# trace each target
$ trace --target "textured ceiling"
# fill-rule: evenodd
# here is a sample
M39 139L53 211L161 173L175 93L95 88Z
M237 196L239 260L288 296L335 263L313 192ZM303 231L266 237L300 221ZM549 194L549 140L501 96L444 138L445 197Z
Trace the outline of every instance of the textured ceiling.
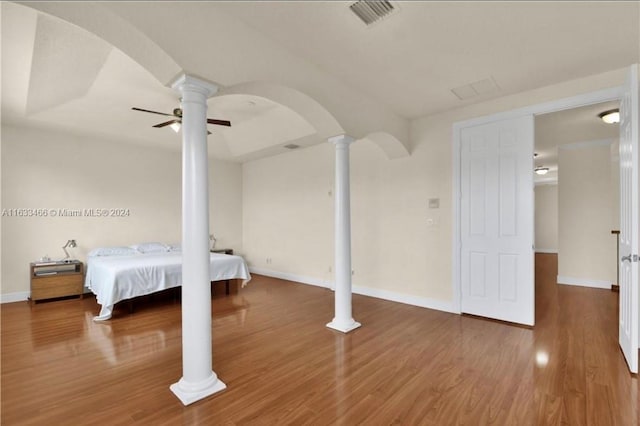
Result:
M619 126L615 124L606 124L597 116L602 112L619 107L619 102L607 102L536 116L535 121L535 150L538 155L535 160L536 167L548 167L550 170L548 174L543 176L535 176L537 182L556 181L558 176L558 148L563 145L586 142L609 140L617 140L619 136Z
M498 97L623 67L640 60L640 2L398 2L399 12L368 28L348 11L349 2L47 2L25 3L31 8L2 1L2 121L55 127L88 134L101 134L152 146L179 150L179 137L169 129L152 129L160 117L129 110L132 106L168 112L178 105L178 95L164 85L178 68L222 85L223 91L209 101L209 116L233 121L231 130L210 125L209 151L215 157L240 161L281 153L288 142L305 146L324 142L327 137L292 109L260 96L225 93L224 87L263 81L294 89L324 106L348 133L361 138L369 132L387 131L401 140L408 137L408 119L440 112ZM497 88L461 101L450 89L483 86L482 81L494 82ZM66 18L95 32L99 37L37 9Z
M638 2L433 2L403 1L395 3L401 10L373 26L367 27L348 10L349 2L221 2L217 7L248 24L293 52L391 107L397 113L409 119L457 107L468 103L527 90L623 67L638 61L640 37L639 28L640 15ZM492 78L500 89L464 102L459 100L450 89L487 79Z
M37 17L36 32L34 42L26 110L27 114L38 112L64 103L86 95L103 66L112 48L103 41L83 30L74 26L61 24L60 20L41 14ZM85 52L92 52L88 56Z
M3 9L3 25L2 112L4 122L15 121L40 126L48 126L77 132L115 137L120 141L125 133L126 140L156 148L181 149L180 137L168 127L159 129L151 127L169 118L130 110L132 106L169 113L179 105L178 95L158 82L151 74L120 51L88 32L60 20L20 6L4 4ZM234 94L209 98L209 117L231 120L233 125L232 129L210 125L209 151L214 158L240 161L257 157L267 153L282 152L282 145L315 134L315 129L296 113L281 105L264 98L248 95Z

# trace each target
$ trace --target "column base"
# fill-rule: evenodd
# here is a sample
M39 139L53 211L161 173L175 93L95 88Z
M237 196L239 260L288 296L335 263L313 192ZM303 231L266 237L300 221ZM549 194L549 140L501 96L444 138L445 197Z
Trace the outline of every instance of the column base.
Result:
M170 389L185 406L205 398L227 388L226 384L221 381L217 378L216 374L212 372L212 375L207 379L201 382L195 383L186 382L182 377L178 382L171 385Z
M361 324L352 319L346 322L339 322L334 319L334 320L325 325L329 328L345 333L347 333L361 326Z

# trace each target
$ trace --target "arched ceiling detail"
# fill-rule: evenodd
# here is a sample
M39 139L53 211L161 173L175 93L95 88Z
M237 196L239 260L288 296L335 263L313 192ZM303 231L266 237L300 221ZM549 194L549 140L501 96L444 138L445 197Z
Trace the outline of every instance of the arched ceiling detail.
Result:
M16 2L59 18L82 28L94 34L123 52L146 69L161 83L168 86L182 71L180 65L158 45L133 25L108 9L100 2Z
M284 84L255 81L230 83L234 75L218 65L209 71L212 67L188 61L183 54L175 55L178 40L159 36L154 31L163 27L162 20L178 5L158 4L159 11L155 8L150 10L149 21L158 23L153 28L139 18L144 15L142 6L109 4L100 2L22 2L26 6L54 16L88 31L124 53L145 69L164 86L169 86L176 77L184 73L191 74L220 84L219 77L223 83L218 96L245 94L261 97L272 101L284 107L280 111L284 113L286 109L295 112L314 128L315 132L303 132L294 139L297 145L306 146L325 141L328 137L346 133L355 138L367 137L381 147L391 159L408 154L408 121L397 116L300 60L285 55L278 46L264 45L263 49L272 49L281 62L288 62L296 68L297 75L308 68L309 78L304 80L292 79L295 73L283 77ZM250 28L239 25L238 34L229 34L228 39L239 44L236 51L254 35ZM261 76L262 68L248 72L252 59L248 59L247 64L239 63L233 66L246 66L242 74ZM276 68L285 66L281 64L275 67L266 67L264 73L268 78L277 74ZM256 158L256 150L253 154L248 152L238 153L244 159ZM223 50L218 58L218 63L234 63L225 59ZM195 13L194 5L189 5L183 13ZM174 31L181 37L189 36L176 27ZM227 54L229 60L235 58L232 48ZM270 146L263 154L267 155L274 150ZM280 145L290 144L291 140L284 139ZM180 58L187 60L183 65ZM215 19L221 19L216 12Z

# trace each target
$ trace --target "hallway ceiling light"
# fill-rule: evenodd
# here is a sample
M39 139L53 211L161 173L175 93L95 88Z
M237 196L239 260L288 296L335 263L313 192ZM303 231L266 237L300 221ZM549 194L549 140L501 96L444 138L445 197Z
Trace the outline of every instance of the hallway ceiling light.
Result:
M608 110L598 114L598 117L602 119L602 121L608 124L614 124L619 123L620 119L619 109L615 108L617 109Z
M534 170L535 173L539 175L544 175L548 173L549 172L549 168L547 167L536 167Z

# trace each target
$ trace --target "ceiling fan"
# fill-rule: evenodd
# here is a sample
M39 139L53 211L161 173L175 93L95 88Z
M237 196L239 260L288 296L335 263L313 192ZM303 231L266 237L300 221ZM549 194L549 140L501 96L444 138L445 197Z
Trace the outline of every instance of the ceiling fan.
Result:
M166 126L170 126L177 133L180 129L182 118L182 108L175 108L171 114L165 113L134 107L132 107L132 110L156 114L165 116L174 117L174 118L168 121L151 126L157 128L161 128ZM207 118L207 123L212 124L224 126L231 127L231 122L227 120L223 120L213 119ZM207 131L208 135L212 132Z

